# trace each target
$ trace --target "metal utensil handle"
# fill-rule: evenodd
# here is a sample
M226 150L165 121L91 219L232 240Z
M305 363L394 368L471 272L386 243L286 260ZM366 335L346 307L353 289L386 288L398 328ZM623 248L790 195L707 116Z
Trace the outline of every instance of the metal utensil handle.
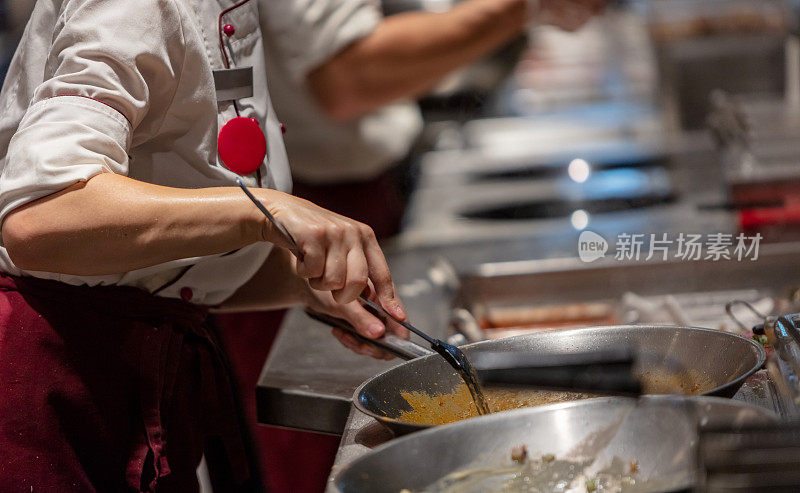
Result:
M413 333L419 336L431 344L435 344L436 340L414 326L407 322L399 320L388 312L381 306L373 301L363 296L359 296L359 300L365 305L374 310L379 314L406 328Z
M242 181L240 177L235 180L247 196L267 218L276 229L289 246L289 250L299 259L302 260L303 254L297 243L288 231L266 208L249 190Z
M361 341L387 351L405 360L409 360L428 355L434 354L434 351L419 345L409 340L388 334L378 339L370 339L359 334L351 324L345 320L316 312L307 308L305 311L309 317L329 326L339 328L351 334Z

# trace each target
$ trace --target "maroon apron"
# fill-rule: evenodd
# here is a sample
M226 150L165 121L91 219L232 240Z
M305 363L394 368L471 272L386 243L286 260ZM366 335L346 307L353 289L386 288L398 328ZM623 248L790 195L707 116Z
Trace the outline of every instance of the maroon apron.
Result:
M246 436L236 419L236 401L224 355L206 323L206 309L178 300L157 297L136 288L71 286L60 282L0 275L0 491L197 491L196 469L203 454L213 447L215 459L223 456L230 491L240 490L251 480L245 452Z

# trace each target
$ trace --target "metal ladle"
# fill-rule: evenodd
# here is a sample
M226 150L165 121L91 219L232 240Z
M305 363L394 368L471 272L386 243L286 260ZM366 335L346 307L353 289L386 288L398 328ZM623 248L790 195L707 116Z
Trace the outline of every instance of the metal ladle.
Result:
M459 374L467 386L480 414L489 414L491 411L478 382L475 371L465 354L457 347L435 338L431 337L424 332L409 323L398 319L389 313L380 305L360 294L358 300L377 314L402 326L420 337L430 344L431 349L443 357ZM301 261L303 257L303 253L289 232L285 228L248 189L239 177L237 183L248 197L273 225L287 243L291 252Z

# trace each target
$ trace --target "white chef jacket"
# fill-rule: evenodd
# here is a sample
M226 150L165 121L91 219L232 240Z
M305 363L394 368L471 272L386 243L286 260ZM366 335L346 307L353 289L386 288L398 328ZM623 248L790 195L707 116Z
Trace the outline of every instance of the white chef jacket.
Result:
M406 155L422 128L422 119L416 104L401 102L385 106L365 116L346 122L336 121L327 116L307 89L306 75L353 42L371 33L383 19L378 0L259 0L261 20L268 65L272 69L268 75L272 98L277 113L288 129L285 140L294 176L308 182L323 183L366 180L375 177Z
M0 220L17 207L104 172L123 174L138 180L171 187L192 188L234 185L237 176L223 165L217 154L218 129L237 114L231 101L217 101L212 70L225 68L219 41L219 17L223 10L234 6L238 0L51 0L38 1L14 58L0 96ZM227 254L176 260L134 271L102 276L79 276L40 272L23 272L13 264L4 248L0 248L0 271L57 280L71 284L137 286L166 297L185 297L189 292L193 303L216 305L226 299L256 272L268 255L272 244L258 243ZM238 100L241 116L256 118L266 133L268 153L261 172L265 185L287 192L292 187L280 128L269 100L256 1L244 1L223 16L222 23L234 25L235 34L225 40L231 68L253 66L253 96ZM255 174L244 178L250 186L256 186Z

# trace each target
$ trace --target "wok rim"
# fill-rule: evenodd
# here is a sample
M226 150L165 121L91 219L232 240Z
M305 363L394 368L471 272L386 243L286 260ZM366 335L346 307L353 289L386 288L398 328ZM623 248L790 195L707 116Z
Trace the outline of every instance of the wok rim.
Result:
M468 422L474 424L474 420L485 422L504 420L511 414L540 413L552 412L567 408L586 406L598 406L610 401L634 401L638 398L631 397L609 396L570 401L525 408L514 409L440 425L432 425L419 431L393 438L374 448L352 461L334 475L333 484L338 492L344 492L339 483L341 478L362 459L381 452L389 447L398 446L406 441L415 439L436 432L442 428L465 426ZM698 402L700 404L707 402L718 402L735 407L758 410L776 422L780 421L780 415L764 407L724 397L701 395L688 396L676 395L644 395L638 399L661 401L681 400Z
M739 386L749 377L761 368L766 361L766 350L762 345L754 340L741 335L716 329L700 327L671 325L610 325L570 329L557 332L562 333L592 332L613 329L626 329L649 330L657 329L686 330L693 332L711 332L727 337L739 338L748 343L755 352L756 358L756 364L737 378L695 396L681 396L685 397L717 397L712 395L730 387ZM444 425L428 425L403 421L399 419L381 415L364 407L361 401L361 395L370 384L384 375L397 371L408 363L438 356L433 353L425 356L408 360L372 376L357 387L350 399L357 410L387 425L398 425L414 427L420 431ZM510 340L527 338L532 334L521 334L505 338L481 341L461 346L470 349L491 344L501 340ZM651 394L650 396L664 395L669 397L669 394ZM547 332L538 332L538 334L547 334ZM544 406L534 406L538 408Z

